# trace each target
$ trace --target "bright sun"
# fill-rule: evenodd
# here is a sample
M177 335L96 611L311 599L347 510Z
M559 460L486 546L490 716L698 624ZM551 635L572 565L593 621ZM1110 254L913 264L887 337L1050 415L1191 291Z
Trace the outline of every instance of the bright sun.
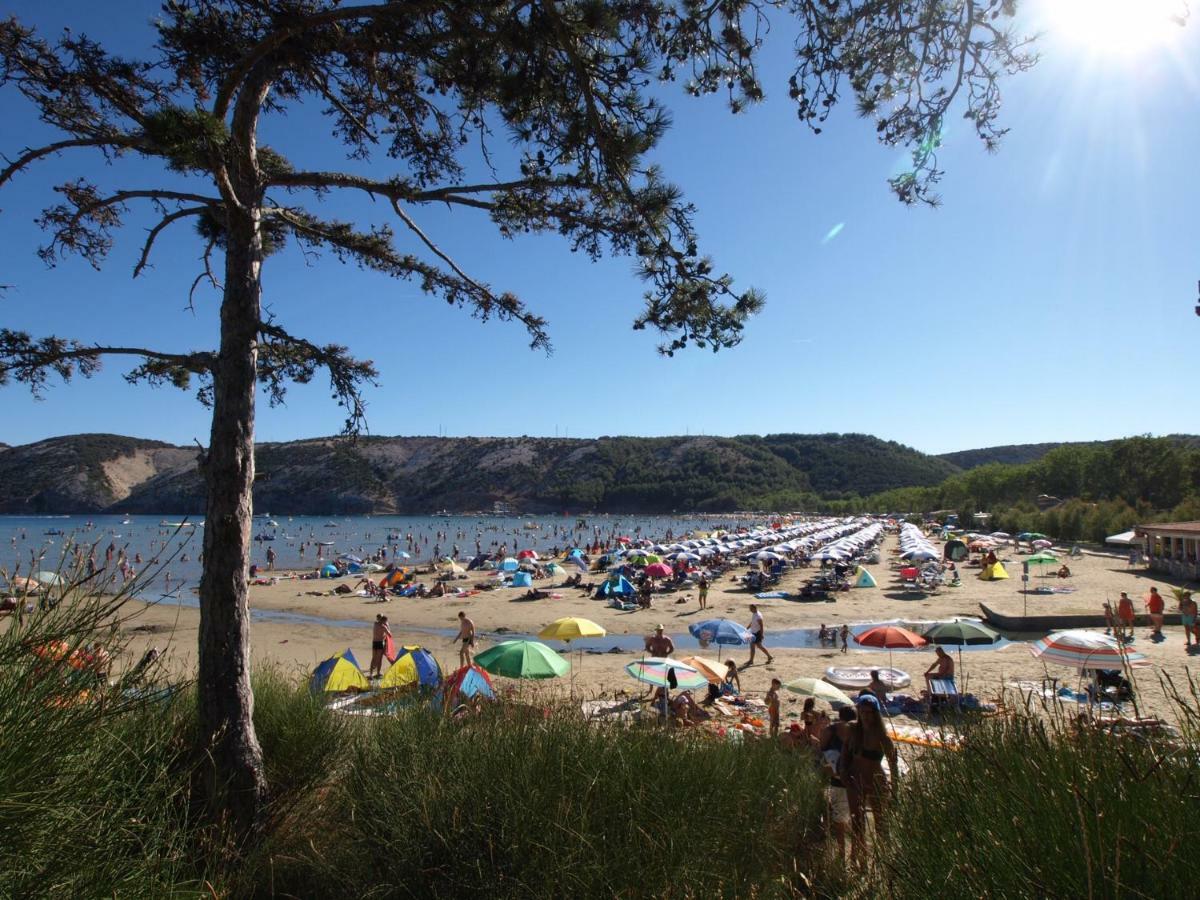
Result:
M1180 33L1189 8L1184 0L1043 0L1042 4L1047 20L1048 28L1056 38L1082 47L1098 55L1111 56L1136 56L1167 45Z

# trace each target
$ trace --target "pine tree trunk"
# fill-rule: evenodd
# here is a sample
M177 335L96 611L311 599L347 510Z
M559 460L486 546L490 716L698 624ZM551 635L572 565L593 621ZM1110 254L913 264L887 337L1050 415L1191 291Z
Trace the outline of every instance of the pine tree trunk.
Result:
M214 377L212 429L204 470L207 487L203 572L200 584L200 615L198 693L201 752L206 758L202 789L211 822L225 821L237 834L246 835L257 825L267 789L261 749L255 734L250 679L250 623L248 601L248 580L253 520L254 428L258 323L260 319L260 286L261 248L257 213L252 210L229 215L219 357Z

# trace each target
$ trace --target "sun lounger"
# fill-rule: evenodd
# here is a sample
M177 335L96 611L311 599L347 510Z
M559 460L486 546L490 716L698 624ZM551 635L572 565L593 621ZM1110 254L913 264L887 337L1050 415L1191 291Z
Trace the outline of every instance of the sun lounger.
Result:
M946 705L959 706L960 696L954 678L930 678L928 681L931 707Z

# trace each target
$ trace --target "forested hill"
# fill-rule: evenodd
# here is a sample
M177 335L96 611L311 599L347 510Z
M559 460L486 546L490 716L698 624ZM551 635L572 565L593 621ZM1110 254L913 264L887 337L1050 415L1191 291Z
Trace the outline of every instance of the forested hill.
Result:
M1084 448L1093 448L1105 445L1111 445L1115 441L1093 441L1089 442L1055 442L996 446L938 454L937 458L951 463L954 467L967 470L994 463L1010 465L1022 465L1040 460L1053 450L1065 446ZM1200 446L1200 436L1181 434L1165 436L1183 446L1192 448Z
M369 437L353 443L331 437L257 446L256 509L281 514L428 513L437 510L489 510L497 500L521 512L573 511L650 512L812 507L821 500L868 494L900 487L935 485L958 470L952 464L896 443L858 434L780 435L765 436L566 439L499 438ZM200 513L204 506L203 484L196 469L197 449L120 436L88 434L56 438L0 451L0 513Z

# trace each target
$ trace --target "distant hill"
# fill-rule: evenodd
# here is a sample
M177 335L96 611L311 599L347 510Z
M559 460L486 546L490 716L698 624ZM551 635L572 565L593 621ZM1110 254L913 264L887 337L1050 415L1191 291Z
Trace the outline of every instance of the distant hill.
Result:
M257 445L255 508L279 514L427 513L436 510L490 509L497 500L518 511L657 512L800 506L818 499L875 492L903 486L936 484L958 469L948 462L866 434L776 435L761 437L604 437L593 440L508 438L367 437L354 444L334 437ZM85 512L198 513L204 510L204 485L196 466L197 449L114 435L72 435L0 451L0 514Z
M1091 441L1089 442L1055 442L998 446L939 454L936 458L946 461L959 468L966 470L993 463L1012 464L1024 464L1036 461L1058 447L1066 445L1088 447L1114 443L1111 441ZM1200 447L1200 436L1184 434L1165 435L1188 447Z

